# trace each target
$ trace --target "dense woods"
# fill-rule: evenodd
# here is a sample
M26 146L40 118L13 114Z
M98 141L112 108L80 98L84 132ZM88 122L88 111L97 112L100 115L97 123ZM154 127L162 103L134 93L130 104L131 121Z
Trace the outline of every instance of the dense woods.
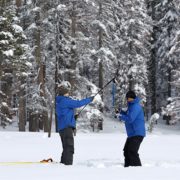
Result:
M115 91L112 91L113 84L109 85L97 98L95 104L87 107L82 113L77 126L90 129L93 120L102 121L103 115L111 114L113 118L113 113L116 109L125 105L124 96L129 89L134 89L142 99L147 121L153 113L159 113L168 125L177 123L180 119L180 5L179 0L0 0L0 125L5 127L13 122L13 119L17 119L19 127L19 131L37 131L44 130L46 133L49 129L51 116L55 121L54 102L55 97L57 94L57 87L62 83L66 81L71 84L71 96L78 99L93 95L117 74L116 78ZM115 102L112 102L112 92L114 92Z

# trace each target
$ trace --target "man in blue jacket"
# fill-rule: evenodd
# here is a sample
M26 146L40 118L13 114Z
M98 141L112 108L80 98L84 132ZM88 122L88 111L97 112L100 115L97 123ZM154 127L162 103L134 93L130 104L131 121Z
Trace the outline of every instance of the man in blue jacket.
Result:
M127 135L128 136L123 150L124 150L124 152L125 162L124 167L135 166L141 166L141 162L139 156L138 151L145 135L145 127L144 114L142 106L140 104L140 100L133 91L128 91L126 95L127 103L128 103L128 107L127 111L125 111L121 110L120 114L119 119L125 122L125 124Z
M87 104L88 104L93 101L94 97L90 97L79 101L80 100L74 100L69 97L69 89L63 85L61 85L58 89L58 95L56 98L56 106L57 124L57 128L60 135L62 144L63 150L61 157L61 163L65 164L66 165L71 165L73 164L74 144L74 139L73 132L76 127L76 121L74 116L74 112L75 108L78 108Z

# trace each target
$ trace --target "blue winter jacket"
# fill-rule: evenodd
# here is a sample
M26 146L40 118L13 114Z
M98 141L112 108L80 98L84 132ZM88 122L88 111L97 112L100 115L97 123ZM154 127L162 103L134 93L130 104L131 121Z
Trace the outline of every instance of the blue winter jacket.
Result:
M76 122L74 116L74 109L85 105L91 102L92 100L92 98L88 98L78 101L80 100L74 100L68 97L64 96L57 96L56 99L56 107L57 123L57 127L58 131L62 130L68 127L70 127L75 128L76 124Z
M144 113L142 107L139 102L140 102L140 100L137 96L137 98L132 101L133 102L128 102L128 109L125 113L125 111L121 111L119 119L125 121L126 132L127 132L128 137L139 136L143 136L143 138L146 134L145 132L145 128Z

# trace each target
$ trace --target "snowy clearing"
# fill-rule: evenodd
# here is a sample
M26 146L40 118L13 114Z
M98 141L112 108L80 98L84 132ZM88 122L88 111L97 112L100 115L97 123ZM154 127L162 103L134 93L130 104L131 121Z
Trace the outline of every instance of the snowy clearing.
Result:
M54 160L59 162L62 148L59 136L57 133L52 133L52 137L48 138L46 133L32 133L24 132L26 133L14 132L0 132L0 141L1 147L0 162L1 160L0 169L0 180L11 180L13 179L25 180L54 180L58 179L63 180L67 180L71 179L78 180L90 180L94 179L113 180L130 180L134 179L141 180L179 180L180 162L180 155L179 157L180 148L179 133L174 132L174 135L169 131L165 131L161 132L158 128L153 134L148 134L141 146L140 154L143 166L144 167L137 167L123 168L123 155L122 151L126 137L123 128L123 124L116 124L116 126L112 123L107 123L104 131L107 133L85 133L79 132L75 138L75 145L74 166L65 166L59 163L53 164L4 164L1 162L17 162L30 161L37 162L43 159L52 158ZM111 126L113 133L106 130L110 131L109 126Z

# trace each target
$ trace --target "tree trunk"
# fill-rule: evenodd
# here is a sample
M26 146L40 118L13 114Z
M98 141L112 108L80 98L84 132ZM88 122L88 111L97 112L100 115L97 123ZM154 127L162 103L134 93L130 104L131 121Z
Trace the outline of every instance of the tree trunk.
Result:
M49 123L50 122L49 124L48 137L51 137L51 133L52 125L53 111L54 106L52 102L51 108L50 117Z
M56 97L58 94L57 90L58 92L58 53L56 52L56 62L55 69L56 67L55 72L55 93L54 91L55 95L55 99L54 100L55 104L54 102L55 114L55 132L58 132L58 125L57 121L56 108ZM56 50L57 52L58 47L57 42L56 43Z
M129 58L130 64L129 65L129 69L131 69L133 65L132 59L133 55L132 53L133 47L133 43L134 42L130 41L129 46L129 54L131 54L131 56ZM134 87L134 83L132 74L130 73L128 77L129 85L129 90L132 90ZM130 32L129 33L131 37L132 35L132 26L130 26Z
M102 46L103 44L102 40L103 42L103 35L101 27L99 29L99 50ZM102 13L103 9L102 11L102 2L99 2L99 19L101 19Z
M22 0L16 0L16 5L18 8L21 7Z
M128 82L129 86L129 90L133 90L134 86L134 83L133 78L131 73L128 77L129 84ZM129 69L132 67L132 64L130 64ZM131 58L130 56L130 61L132 61Z
M99 88L102 89L103 87L103 66L102 59L99 63ZM103 99L103 92L101 98L102 96L102 101Z
M3 56L1 52L0 54L0 82L1 80L2 76L3 66L2 68Z
M171 85L171 81L172 75L171 76L172 72L171 74L171 68L169 68L168 71L168 97L171 97L171 89L172 89Z
M156 57L157 51L155 47L153 47L151 51L151 59L148 65L149 66L148 70L149 68L149 87L150 97L151 111L151 115L157 112L157 104L156 97L157 99L156 86L156 67L157 55ZM151 2L150 2L149 6L152 10L151 14L150 14L153 20L156 20L157 17L155 15L156 7L156 3L157 2L153 1ZM155 26L153 27L152 38L153 39L151 43L153 45L154 45L156 41L157 40L156 35L158 31L157 27Z
M19 99L19 131L25 131L26 117L26 108L25 110L26 105L25 107L26 103L25 98L21 97Z
M75 3L74 1L73 6L71 17L71 34L73 38L75 37L76 33L76 14L75 9L76 11L75 7Z
M172 88L171 84L172 78L172 74L170 66L168 69L168 98L171 97L171 92ZM168 115L166 119L166 124L169 125L170 125L171 117L171 115ZM169 101L168 104L172 102L170 101Z
M39 67L38 72L38 82L40 93L39 91L40 97L43 97L41 101L43 101L43 102L40 102L42 106L46 107L46 103L44 102L45 97L45 72L46 66L45 68L45 63L42 62L41 57L41 38L40 21L40 12L37 12L35 20L36 24L38 28L36 33L35 34L35 41L36 47L35 51L36 61ZM39 124L39 128L42 129L44 128L44 131L47 132L48 132L48 112L46 111L42 111L44 112L39 112L39 119L38 117L39 122L36 124Z
M29 123L29 131L32 132L39 132L39 115L34 113L35 112L31 112L30 114Z
M0 0L0 7L3 7L1 8L6 7L11 4L12 4L12 0Z
M75 3L77 2L73 2L73 6L71 14L71 35L74 40L71 42L71 63L70 68L74 70L76 69L76 65L78 60L77 56L77 52L75 48L76 44L75 38L76 36L76 28L77 24L76 19L77 19L76 14L76 10ZM74 85L74 83L71 79L70 82L71 80L73 84L71 85L74 87L73 83Z
M100 89L103 88L103 62L102 58L99 62L99 87ZM101 28L100 26L98 34L99 38L99 43L98 41L99 47L98 46L99 49L102 48L103 44L103 33ZM99 19L101 19L102 13L102 2L99 2ZM102 98L103 101L103 91L101 96Z
M157 105L156 98L157 98L156 91L156 49L154 48L152 49L151 58L150 67L149 71L150 69L149 76L149 86L150 90L151 104L151 115L157 112L157 110L156 103ZM154 39L152 43L153 45L155 41L156 33L155 28L153 28L153 39Z
M19 111L18 109L19 115L19 131L25 131L26 119L26 99L25 95L26 93L24 88L20 88L19 91ZM23 81L22 79L21 84L24 84L24 80Z
M20 10L22 3L21 5L22 1L23 0L16 0L16 8L17 6L16 11L16 16L20 17L18 16L21 16L19 14L21 10L21 8ZM20 23L21 23L21 22L20 21ZM21 24L20 25L21 27Z
M5 5L5 0L0 0L0 4L1 6L0 7L4 7Z

